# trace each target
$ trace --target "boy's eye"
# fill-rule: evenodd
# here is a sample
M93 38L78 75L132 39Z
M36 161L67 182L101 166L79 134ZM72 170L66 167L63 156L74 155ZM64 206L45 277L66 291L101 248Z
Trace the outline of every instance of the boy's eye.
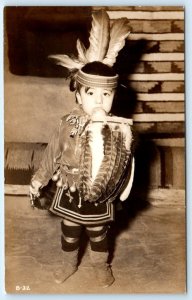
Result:
M86 92L87 95L92 95L90 96L94 95L94 91L92 89L88 89Z
M104 92L103 95L106 96L110 96L110 93L108 92Z

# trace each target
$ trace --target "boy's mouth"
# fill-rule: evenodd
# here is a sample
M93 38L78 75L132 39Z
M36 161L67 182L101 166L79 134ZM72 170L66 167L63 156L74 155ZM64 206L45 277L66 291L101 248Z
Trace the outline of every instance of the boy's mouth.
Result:
M95 107L92 112L92 119L95 120L100 118L101 117L102 117L106 115L106 112L103 108L99 107Z

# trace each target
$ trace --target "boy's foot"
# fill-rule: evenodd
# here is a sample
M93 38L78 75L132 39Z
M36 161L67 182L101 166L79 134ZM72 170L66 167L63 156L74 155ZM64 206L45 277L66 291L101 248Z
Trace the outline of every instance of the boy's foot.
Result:
M75 273L77 270L77 268L72 266L70 266L66 267L60 268L53 273L55 283L60 284L62 283Z
M100 287L105 288L106 288L112 285L115 280L115 278L114 278L110 267L108 266L105 267L95 268L94 267L96 275L98 282L100 286Z

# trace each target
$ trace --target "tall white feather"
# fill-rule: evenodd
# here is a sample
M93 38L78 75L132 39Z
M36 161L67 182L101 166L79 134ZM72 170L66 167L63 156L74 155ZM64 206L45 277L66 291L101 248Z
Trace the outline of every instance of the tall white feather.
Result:
M120 50L124 47L125 43L125 39L127 38L130 33L129 29L130 29L129 25L128 24L128 19L126 18L120 18L122 19L115 20L112 26L110 34L110 40L108 50L106 55L102 62L110 66L113 66L116 61L116 58Z
M88 61L86 57L86 49L83 43L78 39L77 41L76 48L77 46L78 56L78 60L84 63L84 64L88 63Z
M86 53L87 60L90 62L95 61L102 61L104 58L106 54L108 48L109 42L110 26L109 17L107 13L103 10L93 13L92 18L93 16L92 27L89 39L90 45Z

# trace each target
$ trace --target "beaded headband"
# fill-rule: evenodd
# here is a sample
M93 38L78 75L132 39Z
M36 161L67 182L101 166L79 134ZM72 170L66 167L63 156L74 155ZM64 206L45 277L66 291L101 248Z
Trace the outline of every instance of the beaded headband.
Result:
M76 81L83 85L90 87L94 87L109 88L116 88L117 86L118 79L118 75L112 76L103 76L90 74L86 73L81 70L79 70L76 77Z

